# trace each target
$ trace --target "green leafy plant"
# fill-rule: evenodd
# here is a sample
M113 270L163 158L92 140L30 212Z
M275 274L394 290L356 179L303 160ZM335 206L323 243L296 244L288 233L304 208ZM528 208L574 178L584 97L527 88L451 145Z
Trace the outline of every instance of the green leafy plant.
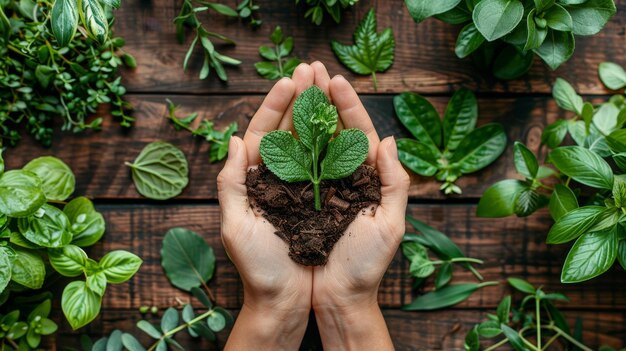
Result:
M206 79L209 75L211 68L215 71L219 79L227 82L228 78L224 68L224 64L235 66L241 64L241 61L219 53L215 48L211 40L213 38L221 40L228 44L235 44L234 41L220 34L207 30L198 16L199 13L210 10L223 15L231 17L238 17L238 12L226 5L198 0L184 0L179 14L174 20L177 38L181 44L185 42L185 25L193 28L195 35L185 56L183 63L183 69L186 70L193 52L197 44L200 44L204 54L204 60L199 75L199 79Z
M172 122L176 130L186 130L192 133L192 135L205 139L209 144L209 162L213 163L222 160L226 157L228 150L228 146L230 139L238 130L238 126L236 122L231 123L222 131L215 130L213 121L202 119L200 123L194 129L193 125L197 118L199 113L195 112L185 117L181 118L176 117L176 110L178 107L168 99L166 99L168 110L167 118Z
M336 23L340 23L341 19L341 10L354 6L359 0L305 0L304 3L309 7L305 14L305 18L310 18L311 22L319 26L322 22L324 17L324 12L331 16ZM295 3L299 4L301 0L296 0Z
M185 331L194 338L200 337L212 341L216 339L215 334L233 324L233 318L229 312L223 308L214 305L214 299L206 283L213 277L215 266L215 257L212 249L201 236L184 228L172 228L166 233L161 250L161 263L167 277L172 285L189 292L205 307L200 311L195 310L190 303L186 303L181 306L173 306L166 309L158 323L153 323L147 320L140 320L136 326L154 340L147 350L167 350L168 346L178 350L185 350L185 347L175 340L176 334ZM123 345L128 351L145 351L146 349L133 334L116 330L109 337L98 340L92 347L91 351L101 351L110 350L113 345L119 345L117 349ZM181 307L179 311L174 307ZM205 290L200 289L201 285Z
M404 0L411 16L418 23L432 16L449 24L464 25L457 38L455 52L460 59L473 54L478 62L486 67L490 67L495 77L502 79L514 79L526 73L532 65L535 53L554 71L572 56L575 46L575 35L589 36L598 33L616 12L614 0L534 0L484 0L472 1L450 0L435 1L425 0Z
M0 137L13 146L21 139L20 132L24 129L45 146L51 146L54 120L63 120L62 130L78 132L88 129L100 129L103 118L90 119L102 104L109 104L111 114L121 120L121 126L130 127L134 119L128 115L130 104L122 99L126 92L117 70L123 63L130 67L136 67L135 58L122 50L124 39L111 37L110 31L93 33L94 26L86 26L90 34L74 36L72 31L71 35L52 34L65 21L62 17L74 12L74 21L78 12L99 8L100 4L94 0L84 0L82 9L77 9L74 0L57 0L53 5L47 2L36 3L30 0L8 1L0 6ZM99 12L85 21L98 21L105 26L109 22L95 17L103 15ZM63 5L62 15L55 13ZM69 25L62 30L71 29Z
M138 192L142 195L151 199L160 200L164 200L172 198L179 195L188 184L188 163L182 151L171 144L165 142L157 141L149 144L142 150L133 163L125 162L125 165L131 168L133 180Z
M397 141L399 159L407 168L420 175L429 177L434 175L437 180L444 182L441 187L445 194L461 193L461 189L454 184L460 176L478 171L495 161L502 153L506 147L507 139L503 127L499 124L491 123L475 129L478 116L478 111L476 99L472 92L466 89L461 89L454 94L449 102L442 122L436 109L423 97L417 94L406 92L394 97L394 105L397 117L416 139L403 138Z
M73 39L79 24L79 17L83 26L81 32L86 33L93 38L103 44L107 40L109 32L109 22L106 15L107 11L113 8L119 8L121 4L121 0L54 0L52 7L52 15L50 19L53 32L60 46L67 46ZM27 5L19 5L27 12L34 9L35 3L28 0Z
M410 262L410 275L416 279L413 285L415 289L422 287L426 284L428 278L434 276L434 289L414 299L410 304L403 306L403 310L413 311L418 310L433 310L452 306L465 300L480 288L497 284L497 282L483 282L483 277L471 264L482 264L482 260L466 257L463 253L447 236L417 219L407 216L407 220L419 234L406 233L401 246L404 255ZM452 284L454 265L459 265L472 273L480 283L470 283ZM429 250L440 259L432 261L429 256Z
M297 58L287 58L293 52L293 37L284 37L281 27L277 25L270 37L271 41L275 46L273 49L263 45L259 47L259 54L268 61L264 61L255 63L255 66L257 73L267 79L273 80L285 77L291 77L295 69L301 62L301 60ZM275 65L272 61L276 61Z
M328 179L341 179L351 174L365 161L368 151L368 140L366 135L360 130L354 128L341 130L336 137L332 138L336 131L338 116L336 107L330 103L323 91L316 86L311 86L297 97L293 109L293 123L299 139L294 138L290 131L279 130L271 131L262 138L260 145L260 153L263 161L269 170L282 180L287 182L310 181L313 185L316 210L321 210L320 189L320 181Z
M92 259L80 248L95 244L105 232L105 223L102 215L95 210L90 200L84 197L77 197L66 204L65 200L74 192L75 177L70 168L59 159L49 156L33 159L20 170L2 171L0 178L0 271L0 304L11 303L13 298L18 298L27 290L37 290L43 287L48 277L54 277L54 272L66 277L84 276L84 280L71 281L63 290L61 305L64 313L72 328L76 329L88 324L98 315L107 284L123 283L132 277L143 261L134 254L121 250L109 252L99 262ZM63 204L62 210L54 205ZM27 341L32 348L32 341Z
M254 4L253 0L243 0L237 5L237 10L240 18L249 19L250 26L255 29L262 25L262 20L258 19L254 17L254 12L259 10L260 6Z
M575 240L564 263L560 280L565 283L581 282L596 277L609 269L617 259L626 270L626 237L623 226L626 215L626 157L626 130L624 126L626 119L626 98L622 93L611 97L608 102L595 106L583 100L565 80L557 79L553 89L553 95L559 107L575 113L574 118L558 120L545 128L541 139L544 145L552 149L544 163L550 163L555 169L540 165L536 156L522 143L516 143L514 149L514 161L516 170L525 180L509 179L498 182L487 189L478 204L477 215L484 217L527 216L547 205L555 222L547 236L547 244L564 244ZM603 81L616 88L623 87L624 83L619 83L623 73L613 64L601 64L600 75ZM586 186L596 192L589 199L576 184ZM560 146L568 134L577 145ZM612 167L605 159L609 159L617 167Z
M394 35L391 28L387 28L380 34L377 33L377 24L375 11L371 9L357 27L354 33L354 39L355 45L344 45L335 41L331 41L331 46L334 53L345 66L355 73L363 75L371 75L375 90L377 90L377 83L376 72L385 72L393 63L394 58L395 42Z
M5 314L0 314L0 348L4 350L29 350L38 349L43 336L54 334L59 329L55 322L48 318L51 310L51 299L46 299L40 304L35 306L28 314L26 319L19 319L24 313L19 309L13 310Z
M572 335L570 328L562 314L555 305L554 301L568 301L567 297L559 293L546 293L540 288L536 288L526 281L516 278L509 278L508 282L515 289L526 294L516 309L512 304L512 296L506 296L499 304L495 314L488 314L488 320L474 326L468 333L465 339L465 350L472 351L482 350L487 351L495 350L507 344L511 346L514 350L525 351L533 350L537 351L548 350L555 345L560 344L562 349L572 349L588 351L593 351L581 343L579 335ZM499 338L500 340L487 347L481 347L481 338L488 339ZM534 343L529 340L530 336L535 337Z

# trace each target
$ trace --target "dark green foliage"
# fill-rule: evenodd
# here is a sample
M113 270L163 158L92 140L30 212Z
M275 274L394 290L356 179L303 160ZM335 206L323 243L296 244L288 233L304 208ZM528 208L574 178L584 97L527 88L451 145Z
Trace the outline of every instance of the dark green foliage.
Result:
M274 49L263 45L259 47L259 54L267 61L263 61L255 63L255 66L257 73L267 79L273 80L282 78L283 77L291 77L295 69L301 62L301 60L297 58L287 58L292 53L294 45L293 41L293 37L284 37L281 27L277 25L270 37L271 40L274 45ZM276 62L275 65L272 61Z
M250 26L255 29L261 26L262 20L255 18L254 12L259 10L260 6L254 4L253 0L243 0L237 5L237 10L240 18L244 19L249 20Z
M324 18L324 13L328 14L336 23L340 23L341 19L341 10L354 6L359 0L295 0L295 3L298 4L302 1L308 8L305 14L305 18L310 18L312 23L320 26Z
M53 334L59 329L55 322L48 318L51 310L51 300L48 298L39 304L37 298L28 304L18 309L13 309L5 314L0 314L0 349L5 350L22 350L26 351L40 349L39 347L43 336L47 336ZM44 294L45 298L50 294Z

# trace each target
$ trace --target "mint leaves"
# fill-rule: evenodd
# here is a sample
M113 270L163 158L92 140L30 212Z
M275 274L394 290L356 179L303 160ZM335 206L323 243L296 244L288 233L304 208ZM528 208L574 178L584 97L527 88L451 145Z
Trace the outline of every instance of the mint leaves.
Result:
M389 68L392 64L394 59L395 41L392 29L387 27L382 33L378 34L376 16L372 8L356 29L354 36L355 45L344 45L334 41L331 42L332 49L342 63L355 73L363 75L372 75L375 91L377 88L376 72L383 72Z
M260 144L260 154L268 169L283 181L292 182L310 180L313 185L315 200L315 210L321 210L320 190L319 186L322 180L343 178L351 174L366 159L368 151L368 140L365 134L357 129L350 129L342 130L333 140L332 138L336 131L338 116L336 107L331 104L322 90L316 86L312 86L299 95L294 104L293 111L293 123L299 139L295 138L290 132L282 130L272 131L263 137Z
M259 53L266 61L258 62L254 65L257 71L257 73L267 79L273 80L285 77L291 77L295 69L301 62L301 60L297 58L287 58L293 50L293 37L284 37L281 27L277 26L269 37L275 46L276 47L272 48L263 45L259 47ZM275 61L275 64L270 61Z

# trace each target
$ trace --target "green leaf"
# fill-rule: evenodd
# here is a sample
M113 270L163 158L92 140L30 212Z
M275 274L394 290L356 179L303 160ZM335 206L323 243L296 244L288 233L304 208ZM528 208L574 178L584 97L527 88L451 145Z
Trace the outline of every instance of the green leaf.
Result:
M565 147L560 147L550 152L549 157L552 163L564 174L583 184L593 187L603 189L613 189L613 173L609 165L599 156L595 153L579 146L567 146Z
M575 195L572 190L568 187L561 184L556 184L553 192L550 198L549 207L550 213L553 219L557 221L563 217L566 214L575 209L579 207L577 199Z
M29 217L18 219L18 227L21 234L29 241L40 246L49 248L62 247L70 244L72 237L70 230L70 223L67 217L62 211L55 207L44 203L37 213Z
M260 152L263 162L267 165L268 169L282 180L289 182L301 181L308 180L312 177L310 173L312 162L310 154L302 143L295 139L289 132L281 130L276 130L266 134L262 139L260 145Z
M95 210L92 202L87 197L77 197L68 203L63 210L70 222L70 231L73 233L72 244L83 247L92 245L99 241L104 234L106 225L103 216Z
M507 324L509 323L511 307L511 297L512 296L508 295L498 304L496 315L497 313L498 320L500 323Z
M0 247L0 293L4 291L11 279L12 266L12 262L15 256L10 256L8 251L5 247Z
M451 152L455 151L458 146L461 142L475 127L478 116L478 110L476 98L470 90L466 89L461 89L456 91L448 103L444 116L443 127L443 144L446 149Z
M121 4L121 0L100 0L102 4L113 8L117 9L119 8Z
M76 31L78 24L78 13L75 0L55 0L52 8L51 17L52 31L60 47L67 46L71 41Z
M31 215L46 202L46 198L41 186L41 180L33 173L21 170L12 170L2 174L0 178L0 212L10 217L26 217Z
M527 39L524 47L524 51L535 49L541 46L545 39L547 35L547 29L538 27L535 22L536 9L532 9L529 13L527 19Z
M456 6L450 10L440 14L434 16L436 18L446 23L451 24L462 24L471 21L471 12L464 6Z
M544 18L547 22L547 26L555 30L560 31L568 32L573 30L573 21L568 11L559 4L555 4L545 13Z
M75 330L88 324L96 318L100 311L101 301L101 297L90 289L89 289L84 281L75 281L68 284L64 289L61 303L63 312L71 326L73 330Z
M498 55L495 60L492 68L494 76L499 79L506 80L510 80L518 78L527 73L530 69L533 63L534 55L518 51L514 46L506 46Z
M509 341L509 342L513 348L517 351L528 351L528 350L518 333L517 331L516 331L504 324L501 324L500 328L501 326L502 331Z
M615 179L613 188L612 193L616 208L626 207L626 182L622 176L616 176Z
M548 199L543 195L536 191L529 188L526 188L519 192L515 200L514 211L517 216L522 217L528 216L544 206L548 203Z
M108 35L108 22L104 11L98 0L81 0L82 7L81 18L85 27L94 38L101 43L104 43Z
M433 264L429 259L426 254L422 255L415 255L411 257L411 261L409 269L411 276L418 278L425 278L430 276L434 272L435 268Z
M562 119L558 119L558 120L551 124L546 127L542 133L541 138L541 142L549 147L549 148L554 149L558 147L563 141L568 131L568 122Z
M480 349L480 343L479 336L476 325L475 327L470 330L466 336L464 342L464 350L467 351L479 351Z
M523 4L518 0L482 0L474 7L472 18L478 29L485 38L489 41L493 41L504 36L512 31L522 19L524 12Z
M430 102L421 96L413 93L406 92L399 95L395 96L393 100L396 114L402 123L416 139L430 148L434 152L439 153L439 148L442 142L442 127L439 115Z
M161 329L163 333L167 333L178 326L179 320L178 311L174 308L173 307L169 307L164 313L161 320Z
M108 253L100 260L99 267L106 276L107 282L116 284L125 282L130 279L139 269L143 261L137 256L129 252L122 250L116 250Z
M489 187L483 194L479 202L476 215L479 217L496 218L509 216L515 213L515 201L519 193L526 189L527 185L520 180L508 179L496 183Z
M437 290L432 291L420 296L411 302L411 304L403 306L402 309L407 311L428 310L433 310L447 307L455 305L465 300L481 287L483 285L470 283L463 284L449 285Z
M198 299L198 301L208 309L212 309L213 305L210 300L206 293L201 289L197 287L192 287L191 290L192 295Z
M616 127L618 118L619 110L616 106L610 103L608 103L600 106L594 115L592 119L593 123L603 135L610 134ZM621 135L624 136L624 134Z
M589 233L581 236L575 243L568 254L562 270L561 279L561 283L575 283L585 281L593 278L607 271L613 264L617 256L617 238L616 231L617 225L605 231Z
M626 269L626 240L623 239L619 241L618 248L618 252L617 257L620 264L625 271Z
M122 342L125 348L129 350L130 351L144 351L146 350L133 335L126 333L125 332L122 336Z
M535 7L537 12L540 13L541 13L550 8L554 6L555 2L555 0L534 0Z
M149 322L145 320L141 320L137 322L137 327L143 331L151 337L155 339L160 339L163 334L154 326Z
M61 248L47 250L50 263L55 270L63 276L72 277L78 276L82 274L87 263L88 256L80 247L73 245L68 245Z
M484 43L485 39L481 33L478 30L474 23L469 23L460 31L456 41L455 50L456 55L460 58L464 58L468 56L480 47Z
M441 14L454 8L462 1L460 0L447 0L435 1L435 2L427 0L405 0L406 5L409 13L416 23L421 22L427 18L439 14Z
M534 154L523 144L519 142L514 142L514 162L517 172L527 178L534 179L536 178L539 166L538 162Z
M171 144L164 142L154 142L147 145L141 152L136 159L134 163L125 163L132 169L133 180L138 192L142 195L151 199L159 200L163 200L175 197L181 193L188 183L188 164L183 152Z
M573 209L562 216L558 220L551 228L548 234L546 242L549 244L559 244L567 242L577 238L587 232L599 219L602 214L606 209L605 207L597 206L585 206L583 207Z
M207 324L212 331L214 332L218 332L224 329L226 325L226 320L222 314L213 312L215 313L210 314L208 318L207 319Z
M614 0L588 0L583 3L575 5L569 5L565 7L571 16L573 21L573 34L580 35L593 35L599 32L616 12L616 8Z
M377 28L376 15L372 8L356 29L354 36L355 45L344 45L335 41L331 41L331 46L334 52L342 63L355 73L363 75L372 74L374 79L374 86L376 90L377 85L375 77L375 72L384 72L392 65L394 58L395 41L392 29L388 28L378 35Z
M223 4L217 3L213 3L205 2L204 4L208 7L217 12L223 15L224 15L232 17L236 17L239 15L238 14L235 10L228 6Z
M182 228L172 228L166 233L161 251L161 263L171 284L185 291L189 291L194 287L198 287L209 280L213 275L215 267L215 257L212 248L197 234L189 230Z
M600 64L598 69L599 71L599 76L604 85L610 89L614 90L623 89L626 85L626 71L620 66L614 63L610 62L604 62Z
M491 320L489 320L479 324L478 329L478 334L483 337L488 338L492 338L501 334L502 332L501 328L500 327L500 323L497 321Z
M574 89L568 82L561 78L557 78L555 83L553 87L552 94L558 106L563 109L574 112L579 115L582 115L583 103L582 97L579 96Z
M106 275L100 271L93 274L88 275L86 279L86 284L89 289L99 296L103 296L105 292L107 284L107 280Z
M293 123L300 142L309 150L313 150L313 127L311 123L311 119L318 111L321 107L330 105L330 103L324 92L318 87L313 85L301 93L296 99L293 106ZM309 165L306 169L310 169Z
M440 289L447 285L450 281L452 277L453 269L452 263L446 262L440 266L439 271L435 278L435 287L436 289Z
M527 294L534 295L536 291L536 290L531 284L524 280L517 278L508 278L507 280L510 285L516 289Z
M568 60L573 54L575 47L575 40L572 32L565 32L549 29L546 38L540 47L533 50L552 70L556 70L559 66Z
M457 167L462 173L467 174L480 170L495 161L502 153L506 147L507 138L505 132L500 124L488 124L470 132L460 143L450 159L451 167Z
M321 164L321 172L320 179L341 179L351 174L364 162L367 157L368 151L368 138L361 130L353 128L342 130L335 139L331 140L328 145L326 155Z
M430 148L418 141L410 139L398 139L397 142L398 156L401 163L414 172L423 176L432 176L438 171L438 163Z

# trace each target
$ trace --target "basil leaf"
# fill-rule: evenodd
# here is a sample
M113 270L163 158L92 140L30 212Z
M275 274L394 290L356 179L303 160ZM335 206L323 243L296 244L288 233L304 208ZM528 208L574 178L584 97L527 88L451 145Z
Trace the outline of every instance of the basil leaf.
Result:
M432 176L438 171L438 163L430 148L418 141L411 139L398 139L397 141L398 157L402 164L417 174L424 176Z
M504 130L500 124L488 124L470 132L460 143L450 159L450 163L455 165L461 172L466 174L474 172L483 168L490 164L501 155L505 148L507 139Z
M518 173L526 177L532 179L536 178L539 167L538 161L533 153L523 144L519 142L514 142L514 161L515 167Z
M513 30L522 19L524 12L523 4L518 0L483 0L474 7L472 18L478 29L485 38L489 41L493 41L507 34Z
M597 206L586 206L571 210L565 214L551 227L546 240L547 244L559 244L568 242L579 237L589 230L599 219L601 215L606 209L605 207Z
M613 189L613 173L609 165L599 156L595 153L579 146L567 146L565 147L560 147L550 152L549 157L551 161L561 172L579 182L592 187L604 189Z
M70 222L70 231L73 233L72 244L83 247L92 245L99 241L104 234L106 225L103 216L95 210L91 201L85 197L77 197L68 203L63 210Z
M480 199L477 209L476 215L479 217L496 218L509 216L515 213L515 201L519 193L528 187L525 183L519 180L509 179L495 183L485 191Z
M35 252L17 247L12 247L16 254L12 265L11 280L30 289L38 289L42 287L46 273L44 262L41 256Z
M568 122L562 119L558 119L558 120L551 124L546 127L543 131L541 137L541 142L549 147L549 148L554 149L558 147L563 141L568 131ZM557 102L558 105L558 99Z
M557 184L550 198L549 207L550 213L553 219L557 221L563 217L566 214L575 209L579 207L577 199L575 195L572 190L568 187L561 184Z
M62 247L68 245L72 239L72 235L69 229L70 223L67 217L62 211L55 207L47 204L44 204L35 215L28 217L18 219L18 227L21 234L29 241L40 246L49 248Z
M75 186L75 178L71 169L61 160L55 157L49 156L44 156L32 160L23 167L23 170L31 172L37 175L42 181L42 189L48 200L55 201L64 201L74 192Z
M157 200L165 200L179 195L188 184L188 164L183 152L171 144L163 142L154 142L147 145L141 152L136 159L134 163L126 163L131 169L134 183L139 193L146 197Z
M330 103L324 92L317 86L313 85L301 93L296 99L293 106L293 124L301 143L309 150L313 150L313 142L314 144L312 125L310 121L312 117L316 114L320 106L330 105Z
M263 161L270 171L284 181L291 182L308 180L313 177L310 173L312 162L310 154L302 143L295 139L289 132L281 130L276 130L268 133L262 138L260 145L260 154Z
M405 0L406 5L409 13L416 23L421 22L427 18L439 14L441 14L454 8L462 1L460 0L442 0L438 1L422 0Z
M33 173L21 170L12 170L2 174L0 178L0 212L10 217L26 217L31 215L46 202L46 198L41 186L41 180Z
M11 279L12 266L12 262L15 257L15 252L11 257L9 254L8 249L4 247L0 247L0 293L4 291Z
M626 71L620 66L614 63L610 62L604 62L600 64L598 69L599 71L599 76L604 85L610 89L614 90L618 90L626 86Z
M606 103L601 105L593 116L592 120L594 124L601 133L602 134L609 134L616 128L618 115L620 111L615 105L610 103Z
M75 0L55 0L52 8L51 17L52 31L60 47L64 47L68 45L74 36L78 25L78 13Z
M618 258L619 262L622 267L622 268L626 270L626 240L624 239L623 239L619 241L618 250Z
M194 287L198 287L209 280L213 275L215 267L215 257L212 248L198 234L183 228L172 228L167 232L163 241L161 252L161 263L171 284L185 291L189 291Z
M87 28L90 34L100 43L104 43L108 35L108 23L103 8L97 0L81 0L83 14L82 18L85 28Z
M555 30L560 31L568 32L573 30L573 21L568 11L559 4L556 4L552 7L545 13L544 18L547 22L547 26Z
M616 7L613 0L588 0L583 3L565 7L573 19L573 34L580 35L593 35L599 32L616 12Z
M143 261L137 256L129 252L122 250L116 250L108 253L100 260L99 265L100 268L105 275L108 282L116 284L125 282L131 278L139 269Z
M393 100L396 114L402 123L416 139L430 148L437 156L442 140L442 127L440 118L438 113L431 103L423 97L417 94L406 92L399 95L395 96Z
M73 281L67 285L63 291L61 305L64 313L73 330L77 329L88 324L96 318L100 311L101 303L101 297L93 291L89 289L84 281Z
M548 199L543 195L532 189L526 188L517 194L517 196L515 199L514 211L517 216L522 217L528 216L544 206L548 203Z
M561 283L575 283L585 281L595 277L607 271L613 264L617 256L617 242L616 231L617 225L607 231L588 233L579 238L571 249L566 259L562 270L561 279Z
M623 171L623 172L626 171L626 152L621 152L623 153L614 154L612 157L619 169Z
M443 127L443 144L447 150L451 152L455 151L459 144L475 127L478 116L478 110L476 98L470 90L466 89L461 89L456 91L448 103L444 116Z
M80 247L73 245L68 245L64 247L56 249L49 249L48 254L49 260L53 268L60 274L64 276L71 277L79 276L83 273L87 263L88 256Z
M575 40L572 32L563 32L549 29L546 38L540 47L533 50L552 70L556 70L560 65L568 60L573 54L575 47Z
M511 303L511 296L509 295L502 299L502 300L497 307L496 313L498 318L499 323L508 324L510 319Z
M579 115L582 115L583 103L582 97L579 96L574 89L568 82L561 78L557 78L555 83L553 87L552 94L558 106L563 109L574 112Z
M540 47L544 41L547 35L547 29L538 27L535 22L536 9L532 9L529 13L527 19L527 37L526 42L524 47L524 51L535 49Z
M612 151L618 153L626 152L626 129L617 129L606 136L607 143Z
M455 305L465 300L484 285L471 283L466 283L464 284L448 285L439 290L432 291L420 296L414 300L408 305L403 306L402 309L408 311L422 311L439 309Z
M86 284L89 289L99 296L103 296L105 292L107 284L107 279L105 273L100 271L90 275L86 277Z
M364 162L367 157L368 151L368 138L361 130L353 128L342 130L337 137L330 141L328 145L326 155L322 161L321 166L321 172L320 179L341 179L351 174Z

